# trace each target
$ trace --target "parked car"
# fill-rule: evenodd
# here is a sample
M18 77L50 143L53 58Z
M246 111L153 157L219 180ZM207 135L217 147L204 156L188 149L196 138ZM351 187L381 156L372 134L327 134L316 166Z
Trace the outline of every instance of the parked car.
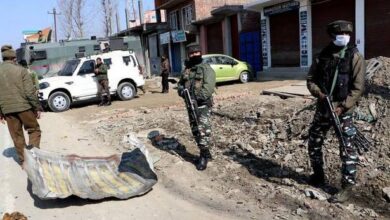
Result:
M110 91L111 94L116 94L122 100L130 100L135 96L139 87L143 86L145 82L138 62L134 53L129 51L114 51L96 55L68 60L56 76L42 79L39 85L41 90L39 90L41 101L54 112L60 112L68 110L72 103L98 97L98 83L94 71L96 58L100 57L107 66Z
M238 80L243 83L248 82L252 75L252 67L247 63L236 59L226 55L220 54L208 54L202 56L204 63L208 63L216 73L216 81L219 82L231 81Z

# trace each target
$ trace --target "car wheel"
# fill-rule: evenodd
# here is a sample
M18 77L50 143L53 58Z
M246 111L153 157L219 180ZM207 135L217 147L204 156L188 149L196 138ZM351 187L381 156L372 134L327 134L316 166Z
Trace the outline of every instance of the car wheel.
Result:
M239 79L241 83L247 83L249 80L249 72L245 71L244 71L240 73Z
M51 111L52 110L54 112L62 112L68 110L70 106L71 102L69 97L66 93L58 91L59 92L53 92L55 93L51 94L48 100L48 104Z
M118 87L117 94L120 99L121 100L123 101L133 99L136 94L136 90L133 84L128 82L123 82L125 83L121 83Z

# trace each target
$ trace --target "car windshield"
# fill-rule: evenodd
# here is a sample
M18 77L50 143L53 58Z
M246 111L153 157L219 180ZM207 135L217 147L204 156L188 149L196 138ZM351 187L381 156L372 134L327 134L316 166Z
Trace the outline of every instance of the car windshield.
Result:
M73 74L73 73L77 67L77 65L78 65L80 61L78 60L70 60L68 61L67 61L63 67L58 73L59 76L72 76Z

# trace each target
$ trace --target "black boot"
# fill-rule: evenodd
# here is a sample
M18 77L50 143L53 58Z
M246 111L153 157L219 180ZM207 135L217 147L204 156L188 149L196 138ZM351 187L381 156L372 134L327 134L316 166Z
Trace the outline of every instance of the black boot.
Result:
M200 155L199 159L196 165L196 169L200 171L202 171L206 169L207 167L208 159L212 158L211 157L210 153L208 149L201 149L200 154Z
M110 106L111 104L111 99L109 98L107 98L105 103L103 104L106 106Z
M104 106L106 102L106 98L104 95L101 99L101 101L98 105L98 107Z
M315 187L319 187L325 185L325 177L324 172L322 168L314 168L314 174L311 175L309 180L309 184Z
M328 200L331 203L343 203L349 200L349 199L352 195L353 192L352 191L353 185L349 184L347 184L342 186L342 190L341 190L336 194L330 197Z

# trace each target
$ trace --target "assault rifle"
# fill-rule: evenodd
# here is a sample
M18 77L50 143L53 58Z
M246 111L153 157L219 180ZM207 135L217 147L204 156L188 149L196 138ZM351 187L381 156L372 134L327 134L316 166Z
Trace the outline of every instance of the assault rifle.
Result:
M186 87L183 91L184 98L186 106L189 111L190 117L193 123L195 123L195 124L197 128L199 124L198 121L198 110L197 103L191 97L189 90Z
M346 147L346 143L344 138L340 120L338 116L335 112L333 105L328 95L325 98L325 103L328 110L330 114L332 122L336 135L338 138L340 142L342 148L345 152ZM352 144L355 145L360 155L361 153L362 155L362 151L367 152L372 145L372 141L368 140L356 127L356 134L353 140Z

